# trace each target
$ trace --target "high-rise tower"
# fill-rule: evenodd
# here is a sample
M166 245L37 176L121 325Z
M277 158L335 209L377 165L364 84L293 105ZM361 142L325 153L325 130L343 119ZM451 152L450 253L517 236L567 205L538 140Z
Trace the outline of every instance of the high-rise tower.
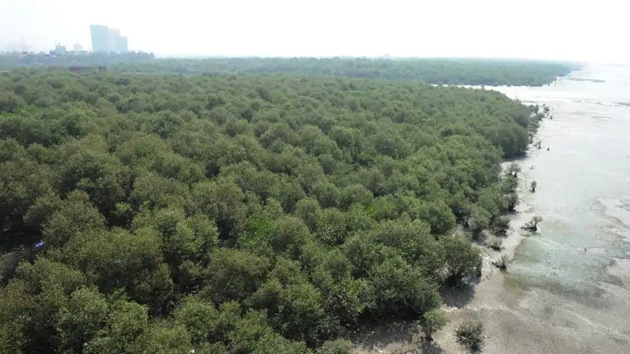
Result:
M109 30L107 26L99 25L91 25L90 27L92 47L92 52L110 52L109 39Z

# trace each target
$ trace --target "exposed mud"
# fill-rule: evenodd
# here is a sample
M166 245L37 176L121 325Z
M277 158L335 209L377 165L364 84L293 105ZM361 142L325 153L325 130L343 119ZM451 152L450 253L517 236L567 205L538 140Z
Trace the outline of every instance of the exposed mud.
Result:
M355 340L357 353L466 353L465 349L455 342L454 328L466 318L479 318L484 322L487 336L482 353L630 353L630 208L630 145L627 138L630 127L630 108L622 102L630 102L630 68L622 66L605 67L592 67L544 88L501 87L497 89L524 102L546 104L552 108L553 119L543 121L537 135L543 142L543 149L533 149L527 159L521 160L523 184L535 179L538 185L537 193L530 193L521 188L521 203L512 221L512 231L504 238L500 252L487 248L483 249L484 265L480 282L468 291L445 294L445 308L449 314L449 324L434 336L436 342L430 346L418 343L418 328L399 326L398 332L376 331ZM534 215L544 217L538 233L528 236L519 228ZM506 272L501 272L490 263L505 255L510 259Z

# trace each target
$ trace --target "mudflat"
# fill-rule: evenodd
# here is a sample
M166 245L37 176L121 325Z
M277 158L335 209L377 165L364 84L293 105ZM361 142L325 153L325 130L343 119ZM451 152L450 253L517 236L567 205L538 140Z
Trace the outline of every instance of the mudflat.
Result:
M393 331L394 326L357 339L356 353L467 353L466 349L456 342L453 331L464 319L477 318L484 322L486 337L482 353L630 353L630 191L630 146L627 142L627 135L630 130L630 107L617 102L629 102L630 66L593 66L544 88L503 87L497 89L509 96L528 103L546 104L552 108L553 119L543 121L536 137L543 142L541 150L533 148L527 158L519 162L525 182L537 180L537 193L530 193L522 186L520 192L521 202L511 224L512 230L503 240L503 249L499 252L483 247L484 263L481 280L466 292L455 291L445 296L445 308L449 314L449 324L434 336L435 343L426 346L418 342L417 327L398 325L399 332ZM530 235L519 228L534 215L544 217L538 233ZM492 263L505 254L510 260L506 272L499 271Z

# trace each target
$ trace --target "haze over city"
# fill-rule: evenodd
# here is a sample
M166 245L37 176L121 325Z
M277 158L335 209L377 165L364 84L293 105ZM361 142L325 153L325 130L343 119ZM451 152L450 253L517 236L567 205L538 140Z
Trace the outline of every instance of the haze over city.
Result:
M153 52L159 56L210 56L215 55L238 56L379 56L386 54L393 56L494 57L535 58L617 63L630 61L630 53L621 44L621 34L630 32L630 23L624 21L627 6L612 0L589 0L578 3L561 0L502 1L496 0L464 1L420 1L392 0L388 1L310 0L295 1L277 0L258 1L248 0L217 1L213 0L147 1L45 0L0 0L0 51L20 43L35 51L52 49L57 43L68 46L79 44L86 49L91 49L89 25L102 24L120 29L129 39L129 49Z

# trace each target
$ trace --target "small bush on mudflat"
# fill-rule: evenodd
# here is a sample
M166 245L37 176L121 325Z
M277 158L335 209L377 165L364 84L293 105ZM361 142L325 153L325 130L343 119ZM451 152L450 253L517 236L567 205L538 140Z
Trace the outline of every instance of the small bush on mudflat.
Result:
M487 244L490 248L496 251L501 251L502 247L502 240L498 238L492 238Z
M506 255L502 255L497 261L492 262L493 265L502 271L506 271L507 269L507 262L508 260Z
M442 310L438 309L434 309L427 312L423 315L422 327L425 335L424 339L428 342L433 342L433 334L445 326L448 320L446 313Z
M521 227L521 229L534 233L538 231L537 225L544 220L541 216L533 216L531 220Z
M465 320L461 325L456 328L456 336L457 340L460 344L464 345L473 350L479 350L483 344L484 340L484 327L482 322L478 320Z
M507 215L503 215L501 216L496 218L493 222L491 226L491 231L497 234L498 235L506 235L510 227L510 219Z

